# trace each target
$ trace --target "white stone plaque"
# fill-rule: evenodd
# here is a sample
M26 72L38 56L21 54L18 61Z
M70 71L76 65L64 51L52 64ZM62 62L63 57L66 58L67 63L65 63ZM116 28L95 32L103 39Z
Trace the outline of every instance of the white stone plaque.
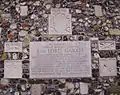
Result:
M30 45L30 78L59 78L76 77L91 77L91 52L90 41L71 41L73 42L67 41L68 42L64 41L59 42L55 41L56 42L31 42Z
M98 5L94 5L95 13L95 15L99 17L99 16L103 16L102 7Z
M100 67L99 65L100 72L100 76L117 76L117 71L116 58L101 58L99 59L99 63Z
M31 95L41 95L42 90L42 86L39 84L33 84L31 88Z
M20 15L23 16L27 16L28 12L28 6L20 6L20 11L21 9Z
M98 41L98 44L99 50L116 50L116 46L115 41Z
M4 47L4 52L22 52L22 42L5 42Z
M80 82L80 93L83 94L88 94L88 83L86 83Z
M71 14L69 14L69 10L68 9L64 9L63 8L59 9L52 9L51 14L49 16L49 34L72 34L71 21Z
M4 78L22 78L22 61L20 60L5 60L4 63Z

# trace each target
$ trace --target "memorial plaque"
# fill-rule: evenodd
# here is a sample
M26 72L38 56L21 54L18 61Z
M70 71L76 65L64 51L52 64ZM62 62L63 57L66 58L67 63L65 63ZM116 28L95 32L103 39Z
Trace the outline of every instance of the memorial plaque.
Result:
M80 82L80 93L83 94L88 94L88 85L89 84L85 83Z
M117 69L116 58L101 58L99 59L99 63L100 67L99 65L100 71L100 76L117 76Z
M31 42L30 45L30 78L60 78L77 77L91 77L91 52L90 41L71 41L73 42L67 41L68 42L64 41L59 42L55 41L56 42Z
M33 84L31 87L31 95L41 95L42 89L41 85L39 84Z
M20 15L23 16L27 16L28 12L27 14L28 10L28 6L20 6L20 11L21 9Z
M72 34L71 21L71 14L69 14L69 10L65 8L57 9L56 8L51 10L51 14L49 16L49 34Z
M4 47L4 52L22 52L22 42L5 42L4 46L5 48Z
M22 61L20 60L5 60L4 65L4 78L22 78Z
M103 16L102 7L98 5L94 5L95 13L95 14L97 17L102 16Z
M99 50L116 50L116 46L115 41L98 41L98 44Z

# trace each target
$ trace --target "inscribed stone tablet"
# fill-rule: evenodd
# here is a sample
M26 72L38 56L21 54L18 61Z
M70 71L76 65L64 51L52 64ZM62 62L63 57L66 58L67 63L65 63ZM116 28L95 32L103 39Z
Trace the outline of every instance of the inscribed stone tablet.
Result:
M22 52L22 42L5 42L4 47L4 52Z
M22 61L20 60L5 60L4 65L4 78L22 78Z
M116 62L116 58L101 58L99 59L100 69L100 76L117 76L117 69Z
M99 16L103 16L102 7L98 5L94 5L95 11L95 15L99 17Z
M115 41L99 41L98 44L99 50L116 50L116 46Z
M49 34L72 34L71 21L71 14L68 13L69 10L63 9L64 8L60 9L56 9L52 10L52 14L49 15Z
M20 6L20 11L21 9L20 15L23 16L27 16L28 12L28 6Z
M64 41L60 42L31 42L30 45L30 78L60 78L65 77L63 78L72 77L91 77L91 53L90 42L88 41L79 41L67 42Z
M88 85L89 84L85 83L80 82L80 93L83 94L88 94Z
M39 84L34 84L33 86L32 84L31 91L31 95L41 95L42 89L41 85Z

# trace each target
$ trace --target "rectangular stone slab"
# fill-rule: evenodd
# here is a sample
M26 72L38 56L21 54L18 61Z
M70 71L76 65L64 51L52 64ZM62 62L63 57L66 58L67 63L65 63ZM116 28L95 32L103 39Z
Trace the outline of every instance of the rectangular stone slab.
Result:
M51 42L47 41L49 42L31 42L30 45L30 78L60 78L77 77L91 77L91 54L90 41L66 41L56 42L58 41Z

